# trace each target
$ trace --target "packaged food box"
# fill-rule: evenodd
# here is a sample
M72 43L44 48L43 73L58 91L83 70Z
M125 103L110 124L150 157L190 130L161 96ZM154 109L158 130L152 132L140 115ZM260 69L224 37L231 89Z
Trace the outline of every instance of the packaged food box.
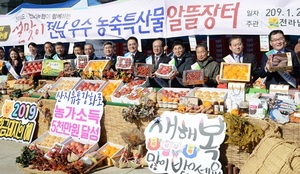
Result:
M191 89L189 88L161 88L157 93L157 99L159 107L168 108L177 108L178 103L180 102L180 98L185 96L189 93Z
M160 63L158 68L156 72L155 73L156 77L166 79L170 79L171 76L173 72L173 66L168 64Z
M101 91L103 96L106 101L112 101L111 99L111 95L118 89L119 85L120 87L124 85L125 84L121 81L123 80L110 80L102 86L100 90Z
M41 70L41 75L48 76L58 76L60 72L64 70L64 61L60 60L54 60L48 59L44 59L43 61L42 72Z
M105 154L107 157L108 155L107 161L104 165L110 166L115 165L117 168L117 164L119 160L121 157L122 151L124 150L124 146L110 142L108 142L105 144L97 150L98 153Z
M42 68L43 64L43 60L35 60L33 61L25 62L23 65L22 69L21 70L20 75L23 77L32 75L36 76L41 75Z
M56 143L64 144L66 142L71 138L62 137L53 133L52 133L48 131L43 134L31 143L37 145L38 148L40 148L45 151L49 151L55 144Z
M187 96L192 97L198 97L202 102L205 101L213 102L216 101L225 101L228 93L228 89L212 88L199 87L192 89L187 95Z
M89 62L89 58L88 55L78 55L76 61L76 67L79 69L84 69L88 63Z
M100 90L102 86L106 84L107 82L103 80L88 80L82 79L84 80L79 81L75 87L72 89L84 91L90 90L88 91L96 91L96 92Z
M188 86L191 85L195 85L204 84L204 79L205 77L203 69L199 70L185 70L183 73L183 79L182 77L183 84Z
M55 92L55 93L59 90L63 90L67 91L73 89L77 84L77 83L81 81L81 78L73 77L62 77L58 79L53 85L51 89L49 89L49 92Z
M223 82L235 82L233 81L242 82L250 82L251 78L251 64L249 63L229 63L221 62L220 75L220 80Z
M268 57L271 61L271 65L270 70L273 71L281 71L292 70L293 68L292 61L292 57L290 52L288 52L284 53L272 54L268 55Z
M65 147L66 148L74 153L79 157L81 157L88 153L90 153L99 149L99 147L98 143L93 143L85 141L78 141L70 137L68 140L63 143Z
M101 78L102 78L103 72L104 70L108 70L110 68L111 64L110 60L91 60L87 62L89 63L85 66L85 67L83 71L84 74L88 76L91 75Z
M119 56L117 57L116 66L115 64L116 69L120 69L127 70L131 69L133 64L133 59L131 57L127 57Z
M151 77L154 69L154 66L152 64L140 63L136 63L135 66L134 70L135 76L142 77Z

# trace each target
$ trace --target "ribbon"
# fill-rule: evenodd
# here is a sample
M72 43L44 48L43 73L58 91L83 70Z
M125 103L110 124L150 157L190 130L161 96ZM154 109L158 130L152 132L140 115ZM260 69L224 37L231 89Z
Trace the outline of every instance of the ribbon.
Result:
M20 77L15 71L11 64L9 64L11 63L7 61L5 64L9 72L15 79L19 79Z

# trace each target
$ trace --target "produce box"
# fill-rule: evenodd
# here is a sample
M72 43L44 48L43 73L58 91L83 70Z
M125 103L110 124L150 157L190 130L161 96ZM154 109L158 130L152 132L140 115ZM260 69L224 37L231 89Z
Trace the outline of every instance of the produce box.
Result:
M133 65L133 59L130 57L128 57L118 56L117 59L115 67L116 65L116 69L120 69L127 70L131 69Z
M82 79L84 80L79 81L75 87L72 89L84 91L90 90L88 91L96 91L96 92L100 90L102 86L106 84L107 82L103 80L88 80Z
M110 142L108 142L105 144L97 150L98 153L105 154L107 157L108 155L107 161L104 165L110 166L115 165L117 168L118 166L118 162L121 157L122 153L124 149L124 146Z
M290 52L288 52L284 53L272 54L268 55L269 60L271 60L271 64L270 71L281 71L292 70L293 68L292 61L292 57Z
M88 55L77 55L76 64L77 69L84 69L88 63L89 62L89 58Z
M48 59L44 59L43 62L42 70L41 75L48 76L58 76L60 72L64 70L64 61L60 60L54 60Z
M38 148L40 148L45 151L49 151L54 145L56 143L64 144L66 142L71 138L61 137L60 136L55 134L48 131L43 134L31 143L37 145Z
M99 78L102 78L103 72L104 70L108 70L110 68L111 64L110 60L90 60L83 70L84 74L88 76L91 75L95 76Z
M36 76L41 75L42 68L43 62L43 60L33 60L35 61L26 62L24 63L20 73L21 76L24 77L32 75Z
M145 98L151 91L152 93L154 89L152 87L148 88L141 87L137 87L132 91L131 92L131 93L127 95L123 96L122 97L122 103L138 105L142 103Z
M88 153L90 153L99 149L99 147L98 143L93 143L91 144L90 142L80 141L75 140L71 137L70 137L63 143L65 147L74 153L79 157L81 157Z
M183 84L188 86L189 85L195 85L204 84L204 79L205 77L203 69L199 70L186 70L183 72L183 76L182 81L183 79Z
M34 81L31 79L27 79L24 78L16 80L13 88L16 89L20 89L24 91L28 90L32 88L34 88Z
M220 80L223 82L250 82L251 78L251 64L249 63L229 63L221 62L220 76Z
M207 101L211 102L218 101L225 101L228 93L228 89L210 88L200 87L199 87L192 89L187 95L187 96L192 97L197 97L203 101L201 102Z
M106 101L112 101L111 99L111 95L118 89L119 85L120 87L124 85L125 84L121 81L123 80L110 80L102 86L100 90L101 91L103 96Z
M157 98L159 107L168 108L177 108L178 103L180 102L180 98L185 96L189 93L191 89L189 88L161 88L157 93Z
M152 64L140 63L136 63L135 66L134 70L135 76L140 77L151 77L154 70L154 66Z
M62 77L60 78L59 78L51 88L50 90L49 88L49 93L50 95L54 95L55 97L56 92L59 90L63 90L67 91L73 89L77 84L78 83L81 81L81 78L71 77Z
M173 72L173 66L168 64L160 63L158 69L155 73L156 77L166 79L170 79L171 76Z
M37 86L32 94L34 97L34 95L36 96L40 96L41 94L46 92L46 91L50 90L55 82L56 81L45 80L44 82L40 82L39 80L39 86Z

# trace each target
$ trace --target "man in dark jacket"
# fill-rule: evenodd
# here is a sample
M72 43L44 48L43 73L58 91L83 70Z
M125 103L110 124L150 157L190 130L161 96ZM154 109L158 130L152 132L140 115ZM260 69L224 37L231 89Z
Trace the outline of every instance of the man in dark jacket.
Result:
M32 61L36 60L43 59L43 56L38 53L38 51L37 44L33 42L32 42L28 44L28 46L30 54L25 57L26 61Z
M146 61L147 56L143 53L138 51L138 41L136 37L135 37L132 36L127 39L127 47L129 52L124 55L126 57L127 57L131 56L133 59L135 64L136 63L145 63Z
M117 60L117 56L114 53L114 43L110 41L106 41L108 42L104 42L103 46L104 48L104 52L105 56L101 57L100 60L110 60L111 64L111 67L109 67L115 71L116 71L115 65Z

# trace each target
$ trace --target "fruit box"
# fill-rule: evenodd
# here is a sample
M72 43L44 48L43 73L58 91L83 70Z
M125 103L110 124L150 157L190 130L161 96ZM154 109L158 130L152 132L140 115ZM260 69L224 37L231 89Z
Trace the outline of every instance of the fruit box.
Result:
M193 89L187 94L187 96L192 97L198 97L202 102L205 101L213 102L216 101L225 101L228 93L228 89L210 88L202 87L198 87Z
M293 68L292 61L292 57L290 52L288 52L286 53L272 54L268 55L269 60L271 60L271 64L270 71L281 71L292 70Z
M32 61L26 62L23 64L23 66L21 70L20 74L22 77L26 77L32 75L37 76L41 75L42 68L43 62L43 60L36 60Z
M108 82L103 85L100 89L101 93L102 91L103 98L107 101L111 102L112 101L111 96L116 90L117 89L119 89L117 88L124 85L124 84L122 80L109 80ZM109 88L111 89L108 89Z
M186 70L183 72L183 76L182 81L183 79L183 84L188 86L189 85L195 85L204 84L204 75L205 77L203 69L200 70Z
M82 79L84 80L79 81L73 89L75 90L88 91L86 90L92 91L96 91L96 92L100 90L102 86L106 84L107 82L103 80L88 80Z
M63 143L65 147L65 148L69 148L71 144L73 141L81 143L82 147L84 147L84 145L89 145L89 148L88 149L83 151L80 153L79 154L76 150L76 152L70 149L68 150L70 150L79 157L81 157L88 153L90 153L98 150L99 148L99 147L98 143L91 142L93 143L86 141L80 141L76 140L71 137L70 137Z
M103 165L112 166L118 167L118 162L121 157L122 153L124 149L124 146L110 142L108 142L105 144L96 151L99 153L105 153L103 154L107 153L106 151L108 146L110 146L118 148L118 150L113 154L109 157L107 159L106 163Z
M93 72L93 75L98 77L101 78L102 78L102 74L104 70L109 70L109 69L111 65L111 64L110 60L90 60L86 66L85 67L83 71L86 75Z
M121 97L122 99L122 103L129 104L139 105L140 104L144 101L142 100L148 97L147 96L151 91L152 93L154 89L151 87L147 88L141 87L137 87L128 95L126 95ZM143 96L139 97L140 95L138 94L143 94L141 95ZM134 97L137 96L137 98Z
M89 58L88 55L77 55L76 61L76 65L77 69L84 69L88 63L89 62Z
M37 147L45 151L49 151L53 147L55 143L58 143L63 144L69 140L71 138L61 137L61 136L51 132L47 131L31 143L37 145Z
M160 63L158 69L155 73L156 77L164 79L170 79L171 76L173 72L173 65L166 64L162 63ZM165 66L165 70L164 68Z
M158 95L163 94L161 97L161 100L158 96L158 101L159 107L170 108L177 108L177 106L180 100L180 98L185 96L189 93L191 89L189 88L161 88L157 93ZM163 91L168 91L170 93L170 91L175 92L175 94L175 96L167 96L171 94L164 93L166 92ZM181 93L184 92L183 94L186 94L183 96L179 95L179 93ZM170 95L174 95L174 94L172 94Z
M81 78L73 77L60 77L52 86L50 90L49 88L49 92L48 90L50 96L54 95L55 97L56 92L59 90L63 90L68 91L74 88L74 86L76 86L81 80Z
M133 59L130 57L128 57L118 56L117 59L115 66L116 69L120 69L127 70L131 69L133 64Z
M134 72L135 76L140 77L151 77L154 70L154 66L152 64L140 63L136 63L135 65Z
M221 62L220 75L220 80L223 82L250 82L251 78L251 64L249 63L229 63Z
M48 76L58 76L60 72L64 70L64 61L60 60L44 59L43 61L42 72L41 70L41 75Z

